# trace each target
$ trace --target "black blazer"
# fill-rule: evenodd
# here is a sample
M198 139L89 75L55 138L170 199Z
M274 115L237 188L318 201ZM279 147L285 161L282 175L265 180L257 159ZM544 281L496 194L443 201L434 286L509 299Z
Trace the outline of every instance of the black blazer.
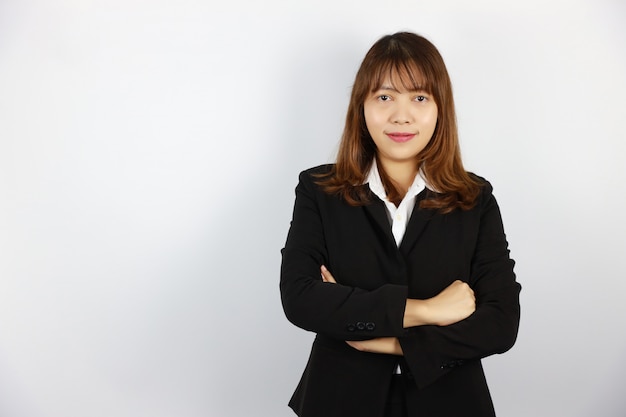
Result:
M338 195L328 195L315 184L313 175L329 171L331 164L301 172L292 220L282 258L280 287L283 306L287 318L298 327L317 333L306 369L289 404L299 416L330 417L337 416L382 417L392 374L399 360L405 374L410 380L407 397L410 415L468 417L495 415L480 360L490 354L506 352L515 343L519 322L519 285L516 281L498 206L489 183L485 181L477 205L468 211L456 210L448 214L419 208L419 201L427 196L427 189L420 193L400 246L396 246L383 202L373 195L371 204L355 207L348 205ZM478 298L476 311L467 319L450 326L421 326L403 329L403 315L407 298L426 299L436 295L456 279L468 282ZM346 344L344 340L361 340L387 336L398 337L405 357L360 352ZM323 283L319 267L326 265L339 284Z

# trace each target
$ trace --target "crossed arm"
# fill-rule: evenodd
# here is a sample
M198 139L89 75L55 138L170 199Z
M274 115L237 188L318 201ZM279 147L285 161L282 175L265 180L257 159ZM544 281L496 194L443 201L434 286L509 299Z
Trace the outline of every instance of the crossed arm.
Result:
M426 300L412 299L407 299L405 307L403 324L404 328L427 325L445 326L456 323L470 316L476 310L476 299L473 291L466 282L456 280L436 296ZM403 354L399 341L396 337L383 337L360 341L346 341L352 348L366 352L398 355L402 356ZM328 283L337 284L336 280L324 265L321 265L321 276L323 281Z

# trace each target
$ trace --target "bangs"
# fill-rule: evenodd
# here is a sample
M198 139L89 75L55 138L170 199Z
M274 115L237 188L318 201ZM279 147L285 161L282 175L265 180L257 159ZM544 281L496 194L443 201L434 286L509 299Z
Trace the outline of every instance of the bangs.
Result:
M424 69L415 62L409 59L394 59L394 57L390 57L380 65L372 72L369 84L369 89L371 93L380 89L386 81L390 82L392 87L399 91L424 91L430 94L433 94L433 84L425 74Z

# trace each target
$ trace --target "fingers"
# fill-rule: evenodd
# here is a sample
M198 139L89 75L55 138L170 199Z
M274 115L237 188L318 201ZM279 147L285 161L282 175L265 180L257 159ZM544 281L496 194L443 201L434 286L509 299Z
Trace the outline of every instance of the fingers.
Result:
M347 344L351 347L357 350L361 350L359 344L359 342L355 341L346 341Z
M476 300L475 293L467 283L457 279L439 294L428 301L430 306L433 307L434 317L434 324L445 326L458 322L470 316L476 310Z
M448 288L453 291L460 296L463 296L473 300L475 300L475 295L473 290L468 283L460 280L455 280Z
M364 352L388 354L399 355L403 355L402 349L397 338L393 337L382 337L361 341L345 341L348 345L357 350Z
M473 290L468 283L458 280L452 284L456 286L457 294L457 301L461 304L459 305L464 305L466 309L471 310L471 312L475 311L475 300L476 302L475 294Z
M325 282L333 283L337 283L336 281L328 269L323 265L322 265L320 269L321 273L322 280Z

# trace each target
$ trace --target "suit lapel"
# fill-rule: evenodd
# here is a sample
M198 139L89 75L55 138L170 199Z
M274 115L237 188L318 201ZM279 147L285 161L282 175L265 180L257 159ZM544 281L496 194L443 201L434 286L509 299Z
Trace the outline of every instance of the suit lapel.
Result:
M382 247L389 251L390 260L395 258L399 266L404 264L408 255L416 243L436 211L427 209L419 209L419 203L424 197L425 193L420 193L417 198L416 205L410 218L403 238L399 248L396 246L386 208L383 202L377 197L372 194L372 202L363 207L364 211L381 238ZM385 278L391 283L402 285L407 285L407 277L403 274L396 275L392 274Z
M364 206L364 209L374 224L379 230L382 236L384 236L387 241L393 243L395 248L395 240L392 233L390 224L387 212L384 204L377 196L372 196L372 202Z
M412 213L404 235L399 248L404 255L408 254L417 241L427 225L436 212L436 210L424 209L419 208L420 201L425 198L426 193L422 192L417 197L414 209ZM394 248L396 247L395 240L393 236L390 223L385 205L377 196L372 195L372 202L363 208L378 229L382 236L384 236L388 243L392 243Z
M420 209L419 206L420 202L424 197L424 193L421 193L418 197L402 240L399 249L405 256L409 253L436 212L435 210L429 209Z

